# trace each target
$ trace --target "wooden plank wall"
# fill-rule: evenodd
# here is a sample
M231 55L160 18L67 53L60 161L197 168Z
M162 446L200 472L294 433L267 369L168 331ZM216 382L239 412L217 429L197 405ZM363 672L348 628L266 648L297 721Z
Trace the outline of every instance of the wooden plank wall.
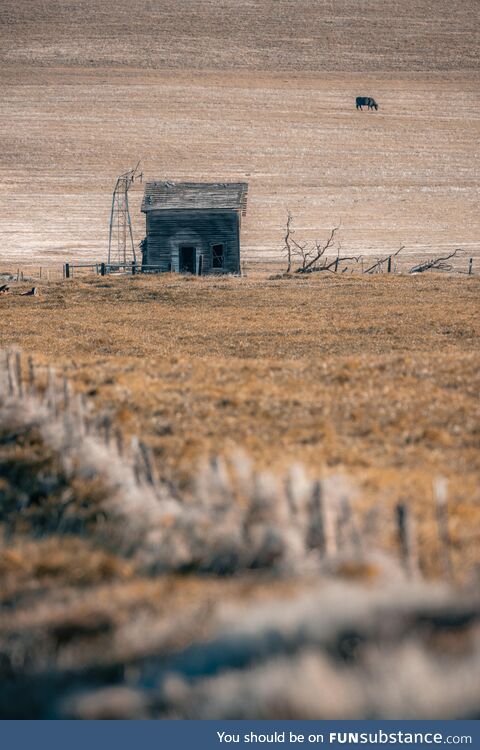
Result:
M146 213L147 246L143 262L147 265L158 265L160 271L169 271L172 263L172 270L179 272L179 246L184 245L194 245L197 250L197 260L200 253L203 253L203 273L212 273L212 244L223 243L225 256L224 265L224 272L240 273L240 250L239 233L240 225L238 212L233 210L182 210L151 210Z

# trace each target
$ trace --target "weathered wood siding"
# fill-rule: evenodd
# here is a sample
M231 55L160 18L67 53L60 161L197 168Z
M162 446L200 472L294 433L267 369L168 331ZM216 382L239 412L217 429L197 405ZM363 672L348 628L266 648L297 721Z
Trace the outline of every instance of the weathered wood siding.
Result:
M240 272L240 257L239 234L240 225L239 214L236 210L211 210L207 209L195 210L182 209L170 210L154 210L146 212L146 249L143 262L150 266L158 266L159 271L173 270L179 273L179 250L182 245L194 246L196 250L198 271L199 255L203 254L203 273L222 272L222 269L212 269L212 244L224 244L224 263L223 272L236 273Z

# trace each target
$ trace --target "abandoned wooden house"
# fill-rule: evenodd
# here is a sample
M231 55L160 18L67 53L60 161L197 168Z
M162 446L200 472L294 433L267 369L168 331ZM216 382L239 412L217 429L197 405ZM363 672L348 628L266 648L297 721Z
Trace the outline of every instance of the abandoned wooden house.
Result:
M177 183L156 181L147 183L141 209L146 215L146 237L142 244L142 269L146 272L175 272L196 274L227 273L240 273L240 236L241 218L246 212L248 183Z

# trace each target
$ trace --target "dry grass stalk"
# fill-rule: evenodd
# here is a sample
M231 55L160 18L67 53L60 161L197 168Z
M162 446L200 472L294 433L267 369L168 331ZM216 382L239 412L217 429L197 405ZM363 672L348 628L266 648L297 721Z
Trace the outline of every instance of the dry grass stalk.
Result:
M418 575L419 568L418 559L418 552L415 523L412 517L410 508L406 503L398 504L396 509L398 529L398 534L401 558L407 576L414 577Z
M8 386L0 402L5 424L13 420L20 430L38 429L48 447L56 452L69 481L97 477L102 487L98 505L109 524L110 545L136 558L139 566L161 570L190 569L228 573L247 568L282 567L293 569L309 560L319 566L321 559L339 551L339 546L332 543L328 528L335 524L335 498L323 498L321 482L311 482L300 467L292 471L284 489L269 475L255 473L251 464L239 458L229 465L221 457L213 460L197 475L196 486L192 498L174 496L167 485L158 479L151 451L143 441L132 438L129 452L125 453L125 441L118 428L114 428L108 414L88 420L89 404L80 396L73 396L67 378L57 378L54 368L48 366L45 394L36 389L33 376L28 375L28 390L24 389L20 354L6 352L0 370ZM103 529L93 524L89 533L105 542ZM66 509L59 509L59 528L67 529L63 519ZM346 541L340 546L347 555L350 548ZM21 512L18 519L10 519L13 524L21 522ZM325 501L329 508L326 520ZM351 523L351 513L345 524Z
M448 483L446 479L442 477L437 477L433 484L434 498L437 516L439 538L442 564L444 574L448 580L452 580L453 576L453 567L451 555L451 544L449 528L448 491Z

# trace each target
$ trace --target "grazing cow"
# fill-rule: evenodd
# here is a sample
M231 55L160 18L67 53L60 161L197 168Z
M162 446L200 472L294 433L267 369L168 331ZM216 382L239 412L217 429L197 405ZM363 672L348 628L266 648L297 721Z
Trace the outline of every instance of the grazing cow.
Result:
M367 106L369 111L373 109L378 110L378 105L373 97L356 97L356 109L362 110L363 106Z

